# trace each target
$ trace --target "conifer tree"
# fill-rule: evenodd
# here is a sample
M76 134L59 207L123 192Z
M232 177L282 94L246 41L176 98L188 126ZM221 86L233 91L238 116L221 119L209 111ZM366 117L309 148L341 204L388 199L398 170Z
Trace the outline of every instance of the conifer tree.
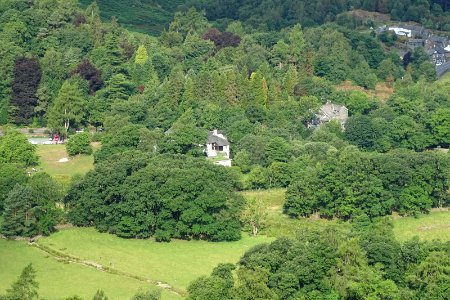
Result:
M284 78L283 87L284 92L289 96L293 97L294 96L295 88L298 82L298 75L295 67L291 66L290 66Z
M37 233L36 220L32 208L32 190L27 186L17 184L10 192L4 203L4 210L3 217L4 219L1 225L1 233L7 237L20 236L32 236Z
M147 50L145 46L144 45L140 45L137 50L136 53L135 60L135 64L142 65L146 64L149 58Z
M35 300L39 299L38 290L39 283L36 280L36 272L31 264L30 264L24 268L21 273L17 281L13 283L11 287L7 290L4 296L0 295L0 300Z
M304 36L300 24L296 24L292 29L289 35L290 49L290 62L293 64L297 66L301 63L303 59L303 55L305 44Z

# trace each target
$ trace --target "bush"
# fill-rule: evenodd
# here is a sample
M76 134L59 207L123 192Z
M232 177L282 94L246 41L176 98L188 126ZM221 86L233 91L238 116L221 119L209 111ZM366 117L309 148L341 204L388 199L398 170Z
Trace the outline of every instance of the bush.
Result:
M92 136L92 142L101 142L102 140L102 138L104 134L103 132L95 132Z
M90 144L90 134L85 132L84 132L72 136L68 141L66 145L66 149L69 155L72 156L79 154L85 154L89 155L92 154L92 148Z

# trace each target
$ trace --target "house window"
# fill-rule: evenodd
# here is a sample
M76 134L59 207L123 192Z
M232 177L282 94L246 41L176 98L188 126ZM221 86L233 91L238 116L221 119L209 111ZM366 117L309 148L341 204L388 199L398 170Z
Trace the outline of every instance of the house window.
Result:
M223 151L223 146L219 146L218 149L219 151Z

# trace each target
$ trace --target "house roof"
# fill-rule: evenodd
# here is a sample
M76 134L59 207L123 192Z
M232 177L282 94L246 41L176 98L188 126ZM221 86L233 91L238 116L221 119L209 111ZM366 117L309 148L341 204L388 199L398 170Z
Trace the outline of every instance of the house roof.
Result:
M423 39L410 39L406 42L410 44L413 43L425 43L425 40Z
M207 140L207 144L212 144L214 143L218 145L219 146L228 146L229 144L228 140L226 138L221 131L217 131L216 130L217 134L221 134L224 138L220 137L221 136L216 135L214 131L209 131L208 134Z
M337 118L339 117L342 111L346 111L348 109L344 106L334 104L328 101L326 104L321 107L319 112L317 115L318 118L323 121L328 121L332 119Z
M433 48L428 51L428 54L431 55L435 53L439 54L443 54L447 53L447 49L446 51L443 47L438 46Z

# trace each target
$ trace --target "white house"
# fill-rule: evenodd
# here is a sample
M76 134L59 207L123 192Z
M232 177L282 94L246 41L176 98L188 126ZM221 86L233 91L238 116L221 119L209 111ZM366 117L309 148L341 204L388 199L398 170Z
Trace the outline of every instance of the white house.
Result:
M223 135L223 132L216 130L208 132L208 135L206 143L206 154L209 159L214 160L214 163L219 165L231 167L230 150L230 145L226 136Z
M402 36L406 36L410 38L412 37L412 31L409 29L404 28L400 27L389 27L389 31L394 31L396 35Z

